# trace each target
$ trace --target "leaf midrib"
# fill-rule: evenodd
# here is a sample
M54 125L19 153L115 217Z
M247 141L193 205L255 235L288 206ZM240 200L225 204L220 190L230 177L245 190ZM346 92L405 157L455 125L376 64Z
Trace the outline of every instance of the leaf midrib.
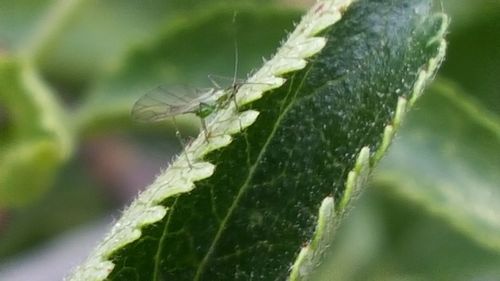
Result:
M218 230L209 249L199 265L195 275L193 281L199 281L203 273L209 258L211 257L219 240L222 235L224 228L227 222L232 216L233 213L248 187L254 175L259 163L263 156L267 152L267 148L274 136L282 121L284 117L294 104L297 94L301 89L303 85L308 73L312 68L311 66L306 72L296 90L291 101L278 117L272 130L257 157L254 163L250 168L247 177L244 182L241 186L237 195L233 203L228 210L226 215L219 226ZM293 82L293 77L289 80ZM290 92L292 89L290 87ZM291 93L289 92L287 95Z

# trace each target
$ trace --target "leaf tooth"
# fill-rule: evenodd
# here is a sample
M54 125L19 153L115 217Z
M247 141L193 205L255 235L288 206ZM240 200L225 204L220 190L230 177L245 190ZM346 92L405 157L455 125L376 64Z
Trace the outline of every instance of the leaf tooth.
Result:
M237 114L233 114L226 119L216 122L211 132L217 135L230 135L238 133L249 126L254 123L260 112L253 110L248 110ZM231 106L234 108L235 106Z
M262 97L263 93L282 86L286 81L286 79L278 77L268 74L263 74L259 72L250 78L249 77L248 83L244 85L240 88L236 97L236 101L239 106L243 106L249 103L259 99Z
M333 238L333 234L337 223L335 210L334 197L329 196L324 198L319 209L318 219L315 231L311 242L304 246L301 250L296 260L291 269L289 280L292 281L307 280L319 264L324 254L324 250L327 249Z
M317 34L334 23L341 19L341 14L350 4L353 0L330 1L327 0L323 1L318 1L304 17L300 23L296 28L293 33L291 33L288 40L296 40L302 37L311 37Z
M290 44L286 43L282 46L279 52L284 57L292 57L307 58L312 56L318 53L326 44L327 40L323 37L313 37L309 38L306 38L301 41L297 42L295 46L291 46Z
M84 266L80 266L75 269L75 273L76 272L80 273L78 275L74 275L71 280L75 281L100 280L104 280L114 268L114 264L110 261L106 260L101 256L96 256L92 258L92 263L87 264ZM69 279L64 279L67 280Z
M325 13L320 17L316 18L316 20L312 21L305 27L304 34L306 34L310 36L314 36L328 27L331 26L332 22L336 22L341 19L341 15L340 11L336 10L331 10L330 12L326 13Z
M404 118L405 114L407 111L407 99L403 97L399 97L393 122L393 125L397 131L399 128Z
M429 81L431 81L436 72L444 58L447 46L446 41L441 37L439 44L438 51L435 57L431 58L428 62L425 68L421 70L415 83L412 95L410 99L410 106L412 106L415 102L422 94L425 87ZM444 28L441 28L439 32L441 36L444 34L444 31L440 31ZM445 21L443 23L447 28L447 22ZM433 38L433 43L435 40Z
M384 129L382 140L382 142L376 152L373 158L372 165L373 165L379 162L382 158L388 149L393 138L395 133L395 129L393 125L386 125Z
M188 163L184 155L181 154L178 159L166 172L159 176L151 186L140 195L147 200L161 201L164 199L180 192L190 192L194 187L194 182L210 177L213 173L216 166L208 162L194 162ZM185 159L179 159L183 157Z
M354 167L348 174L345 186L345 190L343 195L338 206L339 213L344 215L347 211L347 207L349 203L360 191L366 182L368 178L370 170L370 149L367 145L360 150L360 151L357 157L356 163Z
M307 61L302 58L298 57L287 57L279 55L275 57L265 66L265 70L272 74L276 76L280 76L284 74L302 69L307 65Z
M218 134L209 129L207 137L203 132L202 136L197 138L193 143L193 145L187 148L184 153L190 161L194 161L198 160L203 159L204 156L210 152L229 145L232 141L232 137L227 134ZM185 163L189 169L189 163L184 155ZM179 156L182 157L182 155Z
M127 209L123 214L128 216L130 220L124 223L116 223L107 239L105 240L110 246L121 247L137 239L141 236L141 227L161 219L165 216L167 209L162 206L140 205L136 203Z

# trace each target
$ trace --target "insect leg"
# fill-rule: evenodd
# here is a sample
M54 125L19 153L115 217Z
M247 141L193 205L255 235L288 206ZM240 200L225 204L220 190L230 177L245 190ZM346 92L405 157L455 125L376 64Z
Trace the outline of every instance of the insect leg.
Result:
M204 132L205 137L205 141L208 143L209 134L207 128L206 122L205 119L200 117L202 128L202 129Z
M209 142L209 136L206 123L205 118L201 116L198 116L200 119L203 132L204 132L206 144L207 143ZM203 105L201 102L199 105L199 110L201 113L203 109Z
M214 78L214 75L210 74L206 75L208 76L208 78L215 87L215 88L220 89L222 88L220 84L218 83L217 82Z
M192 165L189 159L186 149L186 145L182 138L181 134L178 128L175 117L176 116L172 116L172 120L176 131L175 130L175 134L183 150L183 152L184 154L189 167L192 168Z

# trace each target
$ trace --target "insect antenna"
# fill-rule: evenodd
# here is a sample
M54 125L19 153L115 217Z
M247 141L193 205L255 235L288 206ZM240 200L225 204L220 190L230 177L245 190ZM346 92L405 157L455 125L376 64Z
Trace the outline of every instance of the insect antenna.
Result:
M230 94L234 104L237 114L240 110L236 99L236 94L241 85L241 83L237 83L238 70L239 58L238 48L237 33L236 19L237 15L237 11L235 11L233 15L234 37L234 66L233 79L231 87L231 92ZM243 130L241 120L239 115L238 114L238 119L240 132L244 131Z

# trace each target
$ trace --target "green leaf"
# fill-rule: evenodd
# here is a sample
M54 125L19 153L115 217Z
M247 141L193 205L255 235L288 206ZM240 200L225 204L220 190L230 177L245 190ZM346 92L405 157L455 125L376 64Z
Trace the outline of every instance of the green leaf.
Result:
M238 40L239 50L239 74L247 73L256 63L261 62L261 57L275 48L283 30L291 27L294 19L298 18L298 13L294 10L286 10L267 7L258 8L251 6L233 5L233 9L217 6L213 8L187 12L178 16L178 20L172 20L155 40L147 43L133 51L120 64L120 68L99 80L91 90L88 98L78 113L78 123L83 131L97 128L101 129L118 125L120 121L129 120L130 109L132 105L140 96L155 87L169 83L210 86L207 74L217 74L232 77L234 66L234 40ZM238 11L236 19L233 24L234 11Z
M417 202L425 209L442 218L477 241L496 250L500 250L500 219L498 215L500 211L500 158L497 154L500 150L500 119L488 114L485 109L471 101L451 83L436 83L431 92L419 104L420 110L413 112L407 120L407 124L375 178L377 183L385 187L387 192L399 194L404 199Z
M72 135L65 121L64 113L50 91L41 81L31 65L13 57L0 57L0 106L3 113L0 117L0 207L11 207L23 205L37 198L48 188L59 165L63 161L70 155L73 146Z
M443 14L431 15L429 0L415 1L366 0L362 1L319 1L302 20L273 58L264 64L209 121L207 135L201 134L186 149L127 210L89 260L73 274L73 280L163 280L286 280L308 280L331 241L333 229L365 182L372 165L379 159L406 110L421 93L428 79L432 77L444 54L445 42L442 38L448 22Z

